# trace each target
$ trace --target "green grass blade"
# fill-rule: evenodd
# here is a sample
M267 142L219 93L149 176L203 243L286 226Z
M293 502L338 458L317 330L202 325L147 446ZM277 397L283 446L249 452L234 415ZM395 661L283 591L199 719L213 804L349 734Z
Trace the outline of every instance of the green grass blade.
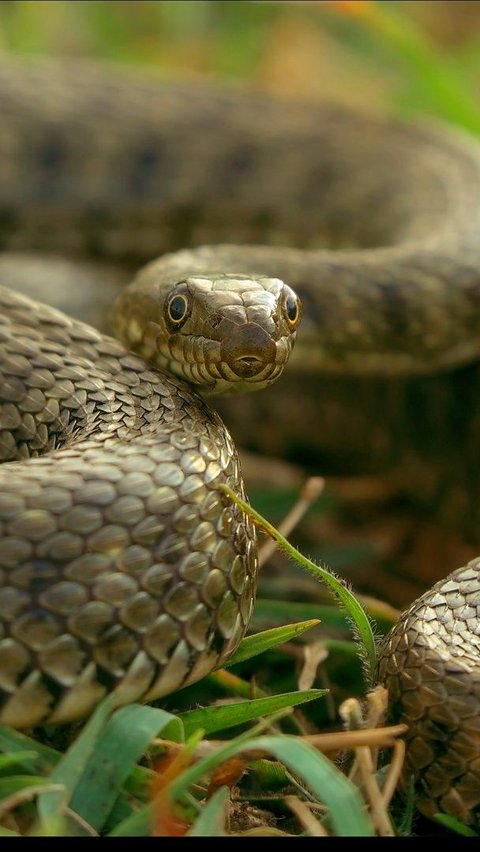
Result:
M466 825L452 816L441 813L435 814L435 821L439 824L445 827L456 834L461 836L472 837L479 837L478 833L472 828Z
M97 819L105 819L105 813L113 804L126 777L124 773L125 766L128 762L128 776L141 752L139 742L152 737L160 730L169 729L168 735L181 737L181 723L173 716L155 708L133 705L120 709L109 719L112 710L119 696L111 695L101 703L76 740L59 762L50 776L51 783L63 784L66 790L66 797L59 793L47 792L39 798L40 831L48 833L49 827L68 802L88 823L92 809L91 797L94 782L87 783L85 779L95 777L95 815L93 828L97 826ZM138 714L138 737L129 725L125 727L113 747L109 731L117 730L125 716L129 717L130 712ZM112 752L116 749L118 762L122 768L117 765L115 782L112 781ZM104 762L102 775L99 754ZM117 784L120 773L122 780ZM123 748L117 747L120 741ZM136 756L132 759L133 752Z
M226 485L222 485L218 487L248 515L253 519L255 523L277 541L282 550L310 573L317 580L327 585L343 608L352 626L354 638L358 641L360 655L365 664L365 673L368 683L373 683L376 670L376 645L372 626L366 613L349 588L331 572L308 559L295 548L264 518L247 503L237 496L235 492Z
M108 721L85 768L73 792L69 807L77 813L93 828L98 832L102 828L126 780L134 768L137 762L153 738L174 722L176 727L177 739L182 739L182 723L170 714L160 709L142 705L131 705L116 711Z
M0 802L22 789L27 788L36 787L40 788L43 786L52 784L51 779L45 778L44 776L24 775L12 776L14 775L4 778L0 778Z
M102 828L102 835L107 834L117 825L124 820L128 818L137 811L139 805L143 805L144 801L140 802L136 801L133 797L129 797L123 792L117 798Z
M154 811L153 813L154 803L152 801L131 815L115 826L109 834L109 836L145 836L149 834L153 823ZM193 755L199 743L203 737L203 732L200 728L189 738L185 741L184 750L186 756Z
M372 836L374 832L365 811L365 807L358 790L325 756L315 750L311 745L294 737L284 736L265 736L255 739L255 748L268 750L287 766L294 774L301 777L319 800L329 807L332 825L337 835L346 836Z
M415 785L413 777L410 776L406 790L404 809L402 814L395 827L397 836L410 836L412 833L413 824L416 812L415 801Z
M243 639L235 653L224 662L222 667L227 668L256 656L277 645L290 641L316 626L320 623L318 619L311 619L311 620L290 624L277 628L269 629Z
M227 705L219 705L198 709L181 714L180 718L183 722L186 736L189 736L201 727L207 735L218 731L227 729L273 713L281 709L293 707L322 697L327 691L322 689L308 690L282 694L252 700L235 702Z
M38 757L38 753L35 751L20 751L4 754L6 755L0 755L0 773L12 766L19 765L20 768L25 765L32 766Z
M229 698L233 699L234 697L251 700L253 698L267 697L269 692L260 688L249 680L244 679L223 669L220 669L208 675L208 682L215 685L215 687L226 693Z
M123 837L127 836L132 837L143 837L149 835L152 819L152 806L149 804L144 806L127 818L118 824L109 832L108 836Z
M113 693L99 705L79 736L57 765L51 775L50 782L64 785L67 793L67 801L69 801L89 761L94 754L102 731L107 719L115 705L117 698ZM40 819L44 824L42 828L48 832L48 827L60 813L65 800L62 794L49 792L39 798L38 807Z
M229 791L227 787L220 787L209 800L203 809L200 815L187 833L187 836L227 836L224 829L226 805L229 798Z
M144 766L136 765L131 774L125 783L125 790L129 796L145 800L147 796L150 785L155 776L154 771Z
M36 758L22 758L22 768L27 772L39 773L51 771L52 767L56 765L61 757L61 754L50 747L36 741L22 733L6 726L0 726L0 752L8 754L24 752L36 753Z

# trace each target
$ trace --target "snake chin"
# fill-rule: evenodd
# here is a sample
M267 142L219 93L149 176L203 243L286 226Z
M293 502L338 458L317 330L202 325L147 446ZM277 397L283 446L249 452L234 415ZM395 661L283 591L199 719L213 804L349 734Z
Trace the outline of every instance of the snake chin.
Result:
M219 378L210 384L200 385L196 388L201 395L206 397L225 396L236 396L245 394L245 393L264 389L270 386L280 376L283 371L283 366L278 366L268 367L262 371L262 376L258 375L248 379L244 377L242 381L238 377L234 380L226 378ZM269 376L264 376L267 371Z

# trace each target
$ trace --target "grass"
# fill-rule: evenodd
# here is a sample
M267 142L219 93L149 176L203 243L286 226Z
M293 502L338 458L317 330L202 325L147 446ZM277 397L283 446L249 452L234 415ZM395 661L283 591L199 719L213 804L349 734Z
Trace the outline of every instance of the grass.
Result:
M321 738L304 734L305 722L293 714L293 708L323 699L326 689L299 689L280 694L254 690L238 677L230 680L225 672L216 672L215 681L237 691L242 682L248 697L173 714L159 708L137 705L115 709L116 696L108 696L64 752L5 727L0 730L0 834L66 835L103 834L137 836L148 834L225 834L229 798L240 777L253 762L259 766L258 774L267 777L272 758L281 762L272 799L285 808L294 788L294 801L307 808L309 833L314 822L320 835L328 829L339 835L371 836L381 824L391 826L373 770L372 754L366 744L371 731L357 747L359 754L369 753L367 773L372 789L369 814L359 789L318 748ZM338 579L297 552L264 519L226 488L227 495L249 512L257 524L272 534L286 551L334 591L353 626L370 682L375 670L375 645L369 619L356 598ZM281 626L246 638L226 665L235 667L289 642L318 624L317 620ZM377 752L380 732L384 745L392 745L403 727L373 733L372 750ZM331 735L328 748L342 751L349 746L340 733ZM212 741L211 736L232 729L241 732L224 742ZM248 723L260 719L251 730Z
M355 697L366 693L365 660L372 678L376 644L361 605L340 582L338 589L362 649L349 637L345 611L329 602L280 600L266 595L257 602L256 622L282 625L245 638L228 667L162 702L162 708L133 705L116 710L108 698L85 725L60 731L38 730L30 736L0 727L0 835L166 835L221 836L227 833L272 835L297 834L373 835L410 834L413 808L412 796L394 821L389 805L402 760L401 730L380 727L382 693L371 699L365 717ZM478 29L457 46L438 45L414 15L400 3L357 0L325 4L252 3L200 0L176 2L62 2L31 1L0 4L0 48L3 52L89 58L153 67L157 73L245 79L268 88L316 94L315 80L343 81L344 89L328 89L326 93L363 104L366 89L375 105L396 114L436 116L478 133L480 121L476 82L479 72ZM377 602L374 607L378 627L387 630L393 614ZM391 755L389 770L376 770L376 753L384 746ZM469 834L471 830L444 816L440 823L450 832ZM263 495L269 517L276 510L272 496ZM319 643L317 622L330 632ZM338 731L340 709L345 729ZM342 562L338 551L331 560Z
M225 835L228 827L235 833L249 834L254 828L239 829L236 808L250 804L250 823L261 814L260 803L275 808L276 822L281 818L287 831L265 823L260 827L265 835L278 833L350 836L394 835L395 830L387 808L402 769L403 742L396 739L406 727L380 728L385 708L385 692L381 687L369 695L370 709L365 717L359 702L351 697L338 708L346 727L346 732L312 733L312 723L305 715L306 705L323 701L328 689L302 688L281 692L257 688L240 677L222 670L210 677L213 683L242 698L219 703L213 702L175 714L160 708L133 704L118 709L117 695L108 696L62 752L46 742L47 730L37 740L3 726L0 733L0 835L64 836ZM363 662L364 684L370 685L376 674L376 647L370 619L357 599L335 575L305 558L262 517L224 486L225 494L248 512L258 526L269 533L290 556L322 583L326 583L346 614L356 642L356 655ZM231 668L258 661L258 656L286 646L319 623L315 620L282 626L245 638L225 666ZM348 778L322 751L353 755ZM377 770L378 748L393 748L393 757L387 772ZM242 793L241 779L247 771L258 783L256 793ZM226 731L234 735L224 741L213 738ZM338 642L339 649L351 651L351 642ZM318 664L314 665L308 676L313 681Z

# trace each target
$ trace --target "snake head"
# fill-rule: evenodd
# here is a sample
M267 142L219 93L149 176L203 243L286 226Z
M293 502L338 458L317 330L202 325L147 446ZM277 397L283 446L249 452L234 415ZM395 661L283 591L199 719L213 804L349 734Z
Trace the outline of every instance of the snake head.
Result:
M272 383L281 373L290 356L301 314L299 298L290 287L277 278L230 274L189 275L176 282L166 279L159 283L155 263L146 268L120 298L114 308L114 331L133 349L155 365L193 384L204 394L237 393L264 388Z

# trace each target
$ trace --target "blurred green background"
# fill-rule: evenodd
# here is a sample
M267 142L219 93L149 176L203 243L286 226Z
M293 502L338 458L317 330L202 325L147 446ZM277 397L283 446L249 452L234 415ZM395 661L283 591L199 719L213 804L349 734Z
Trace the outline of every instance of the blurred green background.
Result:
M480 3L475 0L431 0L426 2L351 0L332 2L247 2L243 0L123 0L54 0L3 0L0 4L0 49L1 53L42 54L72 58L91 58L146 66L154 73L187 77L198 76L247 80L262 88L293 96L326 97L375 109L437 114L480 131L477 91L480 78Z

